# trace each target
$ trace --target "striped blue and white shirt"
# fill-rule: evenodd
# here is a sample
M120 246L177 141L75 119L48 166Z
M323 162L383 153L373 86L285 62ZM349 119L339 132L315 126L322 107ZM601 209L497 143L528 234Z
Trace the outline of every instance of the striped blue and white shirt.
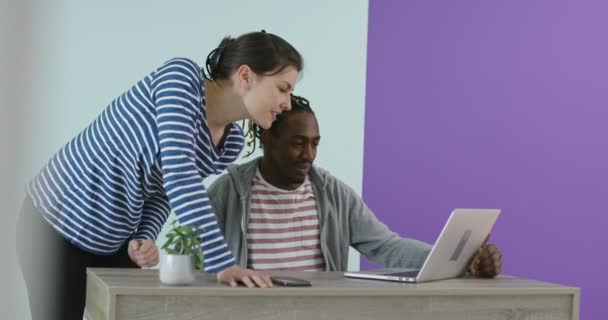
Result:
M224 143L219 149L213 144L206 118L203 78L199 67L189 59L175 58L165 63L116 99L85 129L53 156L42 170L27 186L28 194L45 219L66 239L83 250L101 255L114 254L131 235L135 239L156 239L172 209L181 225L199 226L206 272L218 272L236 263L220 231L203 182L203 178L222 171L237 158L244 145L244 137L241 128L235 124L229 125Z

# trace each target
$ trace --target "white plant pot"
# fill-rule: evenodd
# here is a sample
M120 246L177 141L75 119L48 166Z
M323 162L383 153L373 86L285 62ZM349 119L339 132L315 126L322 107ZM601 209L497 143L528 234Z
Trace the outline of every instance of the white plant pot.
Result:
M194 266L193 257L190 255L180 255L166 254L161 256L160 275L160 280L163 284L172 285L188 285L194 283Z

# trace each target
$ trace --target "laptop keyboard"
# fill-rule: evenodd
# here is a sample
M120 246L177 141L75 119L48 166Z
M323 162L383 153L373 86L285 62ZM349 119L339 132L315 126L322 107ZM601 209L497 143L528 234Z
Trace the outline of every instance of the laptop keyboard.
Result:
M419 270L411 270L413 271L400 272L387 274L390 276L402 277L413 278L417 277Z

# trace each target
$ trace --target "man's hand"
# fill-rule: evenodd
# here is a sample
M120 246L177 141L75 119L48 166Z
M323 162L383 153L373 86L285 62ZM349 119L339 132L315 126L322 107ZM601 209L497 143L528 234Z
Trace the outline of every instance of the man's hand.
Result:
M250 288L258 287L263 288L268 288L272 287L272 282L270 278L267 274L253 270L249 269L245 269L239 266L235 265L223 270L217 274L217 278L219 282L226 283L232 287L236 287L239 282L245 285Z
M152 267L158 264L159 258L159 254L157 246L153 240L130 240L128 247L128 254L131 260L140 267Z
M489 278L494 277L501 272L502 262L502 254L495 245L491 244L483 244L479 249L473 257L469 266L469 272L475 277Z

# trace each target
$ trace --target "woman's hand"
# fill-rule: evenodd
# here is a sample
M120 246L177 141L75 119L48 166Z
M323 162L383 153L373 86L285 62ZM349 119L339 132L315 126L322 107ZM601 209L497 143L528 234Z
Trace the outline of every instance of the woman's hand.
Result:
M245 269L239 266L235 265L221 271L217 274L217 278L219 282L226 283L232 287L236 287L238 283L242 283L250 288L258 287L263 288L268 288L272 287L272 283L270 278L267 274L257 271L250 269Z
M152 267L158 264L159 258L159 252L157 246L153 240L130 240L128 247L128 254L131 260L140 267Z

